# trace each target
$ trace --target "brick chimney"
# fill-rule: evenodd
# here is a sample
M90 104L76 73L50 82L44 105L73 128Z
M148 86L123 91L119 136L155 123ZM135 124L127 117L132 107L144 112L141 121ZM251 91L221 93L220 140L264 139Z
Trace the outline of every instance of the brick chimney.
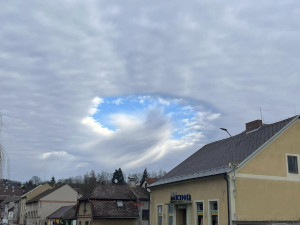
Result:
M262 126L262 120L256 120L246 123L246 132L249 132L258 128L261 126Z

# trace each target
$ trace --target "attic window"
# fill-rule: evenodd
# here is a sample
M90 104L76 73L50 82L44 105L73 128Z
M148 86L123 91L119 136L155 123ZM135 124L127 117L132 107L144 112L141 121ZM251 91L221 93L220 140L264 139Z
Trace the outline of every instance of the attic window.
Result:
M289 155L287 156L288 166L288 172L291 173L298 174L298 167L297 156L293 156Z
M119 207L123 207L123 202L121 201L117 201L117 206Z

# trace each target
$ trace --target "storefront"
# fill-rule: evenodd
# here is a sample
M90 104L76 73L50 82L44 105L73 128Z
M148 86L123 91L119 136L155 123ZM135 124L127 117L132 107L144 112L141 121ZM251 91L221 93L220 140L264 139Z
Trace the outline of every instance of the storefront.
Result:
M153 187L151 190L151 210L156 213L151 213L151 225L210 225L227 224L228 219L227 202L227 193L226 182L222 176L213 176L215 177L203 178L187 182L164 185L165 186Z

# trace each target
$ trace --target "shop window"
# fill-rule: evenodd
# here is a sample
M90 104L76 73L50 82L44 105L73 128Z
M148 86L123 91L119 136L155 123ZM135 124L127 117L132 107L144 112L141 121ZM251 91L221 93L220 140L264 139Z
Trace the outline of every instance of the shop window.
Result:
M162 210L162 205L158 205L157 208L157 225L162 225L162 217L163 219Z
M196 203L197 219L197 225L203 225L203 214L204 216L203 212L204 214L203 210L204 206L203 208L203 202L198 202Z
M174 211L174 205L170 204L169 206L168 204L168 225L173 225Z
M289 155L287 157L288 167L288 171L289 173L293 173L298 174L298 167L297 156L293 156Z
M210 221L210 225L218 225L218 201L210 201L209 204L209 208L210 212L209 213Z
M149 219L149 210L142 210L142 220L144 220L148 221Z

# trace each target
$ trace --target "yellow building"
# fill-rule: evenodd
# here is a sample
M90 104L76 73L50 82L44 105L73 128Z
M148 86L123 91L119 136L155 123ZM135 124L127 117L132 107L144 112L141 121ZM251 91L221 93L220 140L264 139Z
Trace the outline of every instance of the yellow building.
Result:
M151 204L151 225L215 225L236 224L267 225L300 224L300 176L299 172L300 146L300 120L298 115L272 124L263 124L260 119L246 124L246 130L237 135L218 141L206 145L173 169L162 178L150 186L151 192L150 200Z

